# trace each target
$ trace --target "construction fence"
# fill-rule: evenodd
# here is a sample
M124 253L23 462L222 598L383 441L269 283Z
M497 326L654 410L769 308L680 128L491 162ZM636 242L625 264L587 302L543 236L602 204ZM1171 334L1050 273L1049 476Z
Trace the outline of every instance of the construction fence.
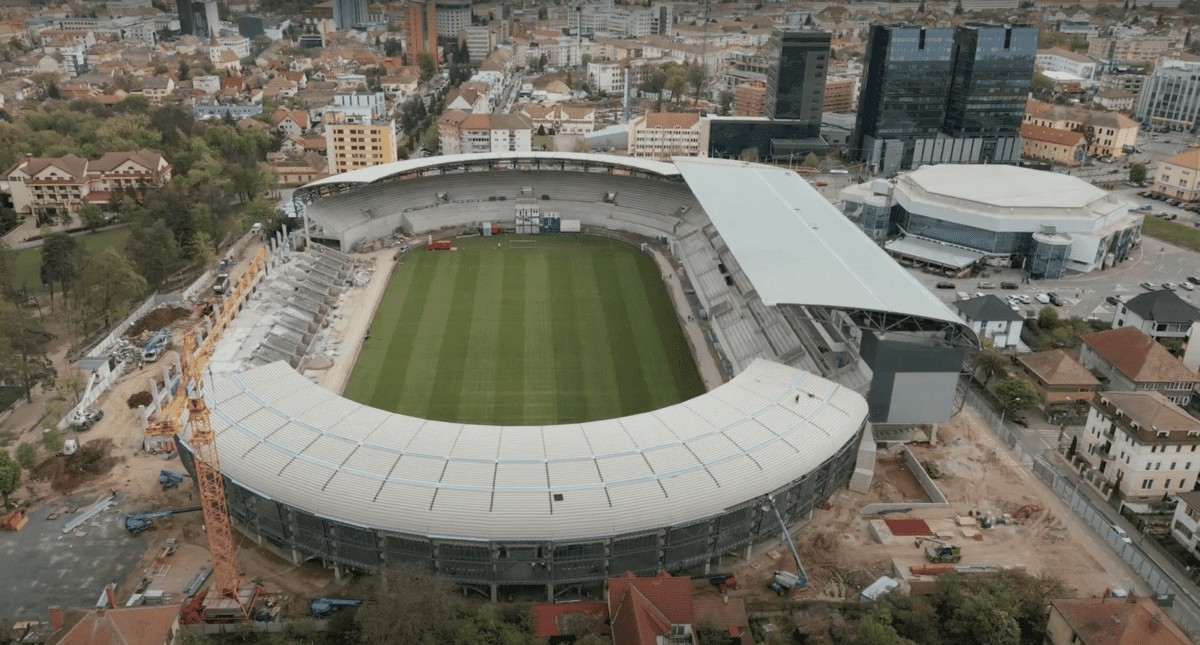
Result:
M965 391L966 401L986 420L988 425L1003 443L1013 450L1021 461L1031 465L1032 470L1047 486L1136 572L1156 594L1170 616L1181 628L1190 633L1198 628L1179 607L1173 604L1173 599L1182 592L1179 586L1154 562L1143 555L1133 544L1126 542L1113 530L1111 520L1077 489L1079 485L1060 473L1040 455L1029 455L1021 444L1014 428L978 393L968 386Z

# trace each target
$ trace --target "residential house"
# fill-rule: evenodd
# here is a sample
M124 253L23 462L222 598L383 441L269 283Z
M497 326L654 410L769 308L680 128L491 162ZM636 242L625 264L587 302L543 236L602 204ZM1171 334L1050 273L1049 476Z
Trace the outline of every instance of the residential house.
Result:
M134 643L141 645L169 645L174 643L179 630L180 605L162 605L125 608L104 608L87 611L65 611L56 606L50 608L50 627L54 632L49 640L57 645L126 645Z
M1196 549L1200 541L1200 491L1184 491L1175 496L1177 500L1171 524L1171 536L1190 553L1194 556L1200 557L1200 552Z
M547 105L521 104L518 112L531 120L533 129L539 133L566 134L586 134L595 131L595 108L587 106L575 106L560 104Z
M198 76L194 75L190 77L192 87L203 92L206 96L212 96L218 93L221 89L221 77L214 75L202 75Z
M304 110L289 110L280 106L271 116L271 122L274 128L286 136L299 136L306 132L310 126L310 121L308 112Z
M397 161L397 135L395 121L383 119L376 120L364 117L356 112L334 107L325 109L324 118L325 138L329 173L334 174L390 162Z
M674 156L704 156L708 149L708 120L701 118L698 112L671 113L667 112L652 112L635 118L629 123L628 140L628 154L633 157L646 157L664 159Z
M1153 391L1123 392L1108 391L1097 394L1091 404L1078 453L1083 456L1096 471L1098 477L1111 486L1126 500L1153 500L1168 495L1192 490L1200 473L1200 421L1158 393Z
M1046 645L1171 645L1186 645L1192 641L1150 597L1130 595L1126 598L1051 599L1045 639Z
M416 95L419 87L419 71L411 67L400 68L396 74L380 77L380 88L395 103L401 103Z
M608 596L607 611L613 642L619 645L659 645L663 643L694 643L697 625L704 622L710 623L717 627L727 639L745 642L743 635L749 635L749 624L743 599L712 596L694 597L691 579L685 576L674 577L664 571L652 577L640 578L631 573L608 580Z
M160 104L169 96L174 92L175 88L174 78L166 75L151 77L145 80L143 84L142 92L149 102L156 105Z
M1085 135L1081 132L1071 130L1045 127L1024 123L1020 127L1021 143L1021 159L1045 162L1057 165L1072 167L1082 165L1086 157L1087 141Z
M1061 48L1052 48L1043 50L1039 50L1036 56L1036 66L1044 71L1061 72L1069 74L1085 80L1090 80L1094 78L1097 70L1097 61L1092 57Z
M491 111L487 87L479 87L480 83L464 83L446 93L445 106L446 110L458 110L469 113L485 114Z
M107 152L98 160L89 160L72 155L50 158L41 158L27 155L16 163L7 173L14 209L19 213L49 212L54 213L75 213L85 203L107 204L112 191L119 189L134 191L144 185L162 186L171 180L171 165L158 153L147 150Z
M960 316L980 338L990 338L997 349L1014 347L1018 344L1024 320L1023 316L999 298L990 294L983 296L954 302L954 306L958 311Z
M1200 148L1193 148L1161 160L1156 165L1151 190L1155 193L1186 202L1200 202Z
M1166 338L1187 338L1192 324L1200 320L1200 310L1187 302L1173 291L1163 289L1142 293L1119 304L1117 313L1112 324L1112 328L1132 327L1140 330L1155 340Z
M298 156L288 156L283 159L272 162L271 165L277 177L278 185L283 186L300 186L329 176L327 160L312 151Z
M1065 414L1072 415L1086 411L1088 404L1100 387L1099 381L1082 365L1061 348L1018 356L1019 375L1032 384L1037 392L1044 410L1048 415Z
M1100 378L1104 391L1159 391L1171 402L1184 407L1190 405L1196 388L1200 383L1200 375L1188 369L1162 346L1140 330L1129 326L1083 335L1079 361Z
M533 125L529 118L521 114L470 114L457 110L452 110L441 117L438 122L439 140L442 154L501 152L529 152L532 148Z
M276 100L294 98L297 94L299 90L298 84L294 81L285 78L277 77L268 81L263 88L263 93L265 97Z

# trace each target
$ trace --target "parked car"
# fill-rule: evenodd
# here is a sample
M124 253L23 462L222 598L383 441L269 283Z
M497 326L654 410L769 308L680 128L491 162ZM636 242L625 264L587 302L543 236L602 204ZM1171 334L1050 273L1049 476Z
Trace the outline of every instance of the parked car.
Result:
M1128 544L1132 544L1132 541L1129 535L1121 528L1115 525L1111 525L1110 527L1113 533L1123 542Z
M1200 285L1200 277L1192 276L1188 276L1187 281L1195 285Z
M1014 290L1019 289L1018 283L1010 282L1000 282L1000 288L1008 290Z
M98 410L92 411L81 411L72 417L70 424L71 429L79 432L86 431L103 418L103 411Z
M1152 283L1144 282L1139 285L1144 289L1149 291L1153 291L1158 288Z
M1035 300L1041 304L1047 304L1045 305L1051 304L1050 295L1043 293L1035 295Z
M1116 306L1120 304L1120 299L1115 296L1109 296L1105 298L1106 303Z
M1163 289L1169 290L1173 291L1177 289L1175 283L1168 282L1161 285Z
M991 282L980 282L977 284L977 288L982 289L995 289L996 285Z
M936 284L936 288L941 289L953 289L956 285L952 282L945 281L941 281Z
M1144 203L1139 206L1140 210L1145 211L1151 211L1153 207L1150 203Z
M1181 288L1188 291L1192 291L1196 288L1192 283L1188 282L1182 282L1177 285Z

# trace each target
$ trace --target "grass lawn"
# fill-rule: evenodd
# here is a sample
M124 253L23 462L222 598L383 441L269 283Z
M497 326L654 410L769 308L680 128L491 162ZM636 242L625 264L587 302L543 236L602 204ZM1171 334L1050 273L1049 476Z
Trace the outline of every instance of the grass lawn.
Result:
M1193 226L1185 225L1147 215L1144 220L1142 231L1147 235L1190 250L1200 252L1200 229Z
M40 280L41 256L41 246L24 249L14 252L14 288L26 287L30 293L42 293L43 289ZM112 246L123 247L130 233L130 229L125 227L82 235L77 237L81 244L91 252L99 251Z
M603 238L544 236L536 239L536 249L510 249L512 237L459 239L457 252L414 250L392 276L345 392L347 397L378 408L431 419L486 424L533 425L576 422L616 417L655 409L702 394L703 387L670 299L652 257L630 246Z

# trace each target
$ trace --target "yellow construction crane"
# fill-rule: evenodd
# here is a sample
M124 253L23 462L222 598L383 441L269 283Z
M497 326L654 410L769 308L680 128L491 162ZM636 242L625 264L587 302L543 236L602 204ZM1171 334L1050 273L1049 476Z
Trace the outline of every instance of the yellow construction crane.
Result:
M221 335L239 311L267 257L266 247L261 247L251 262L247 270L220 309L209 333L198 347L194 332L188 332L180 347L180 382L171 400L161 408L159 418L147 427L146 434L157 436L177 436L183 425L182 414L186 406L187 414L188 440L193 452L195 474L213 567L213 585L204 602L204 618L208 620L227 621L248 619L259 589L255 584L242 585L238 575L231 520L219 465L215 436L209 421L209 412L202 393L203 371ZM189 396L189 384L196 397Z

